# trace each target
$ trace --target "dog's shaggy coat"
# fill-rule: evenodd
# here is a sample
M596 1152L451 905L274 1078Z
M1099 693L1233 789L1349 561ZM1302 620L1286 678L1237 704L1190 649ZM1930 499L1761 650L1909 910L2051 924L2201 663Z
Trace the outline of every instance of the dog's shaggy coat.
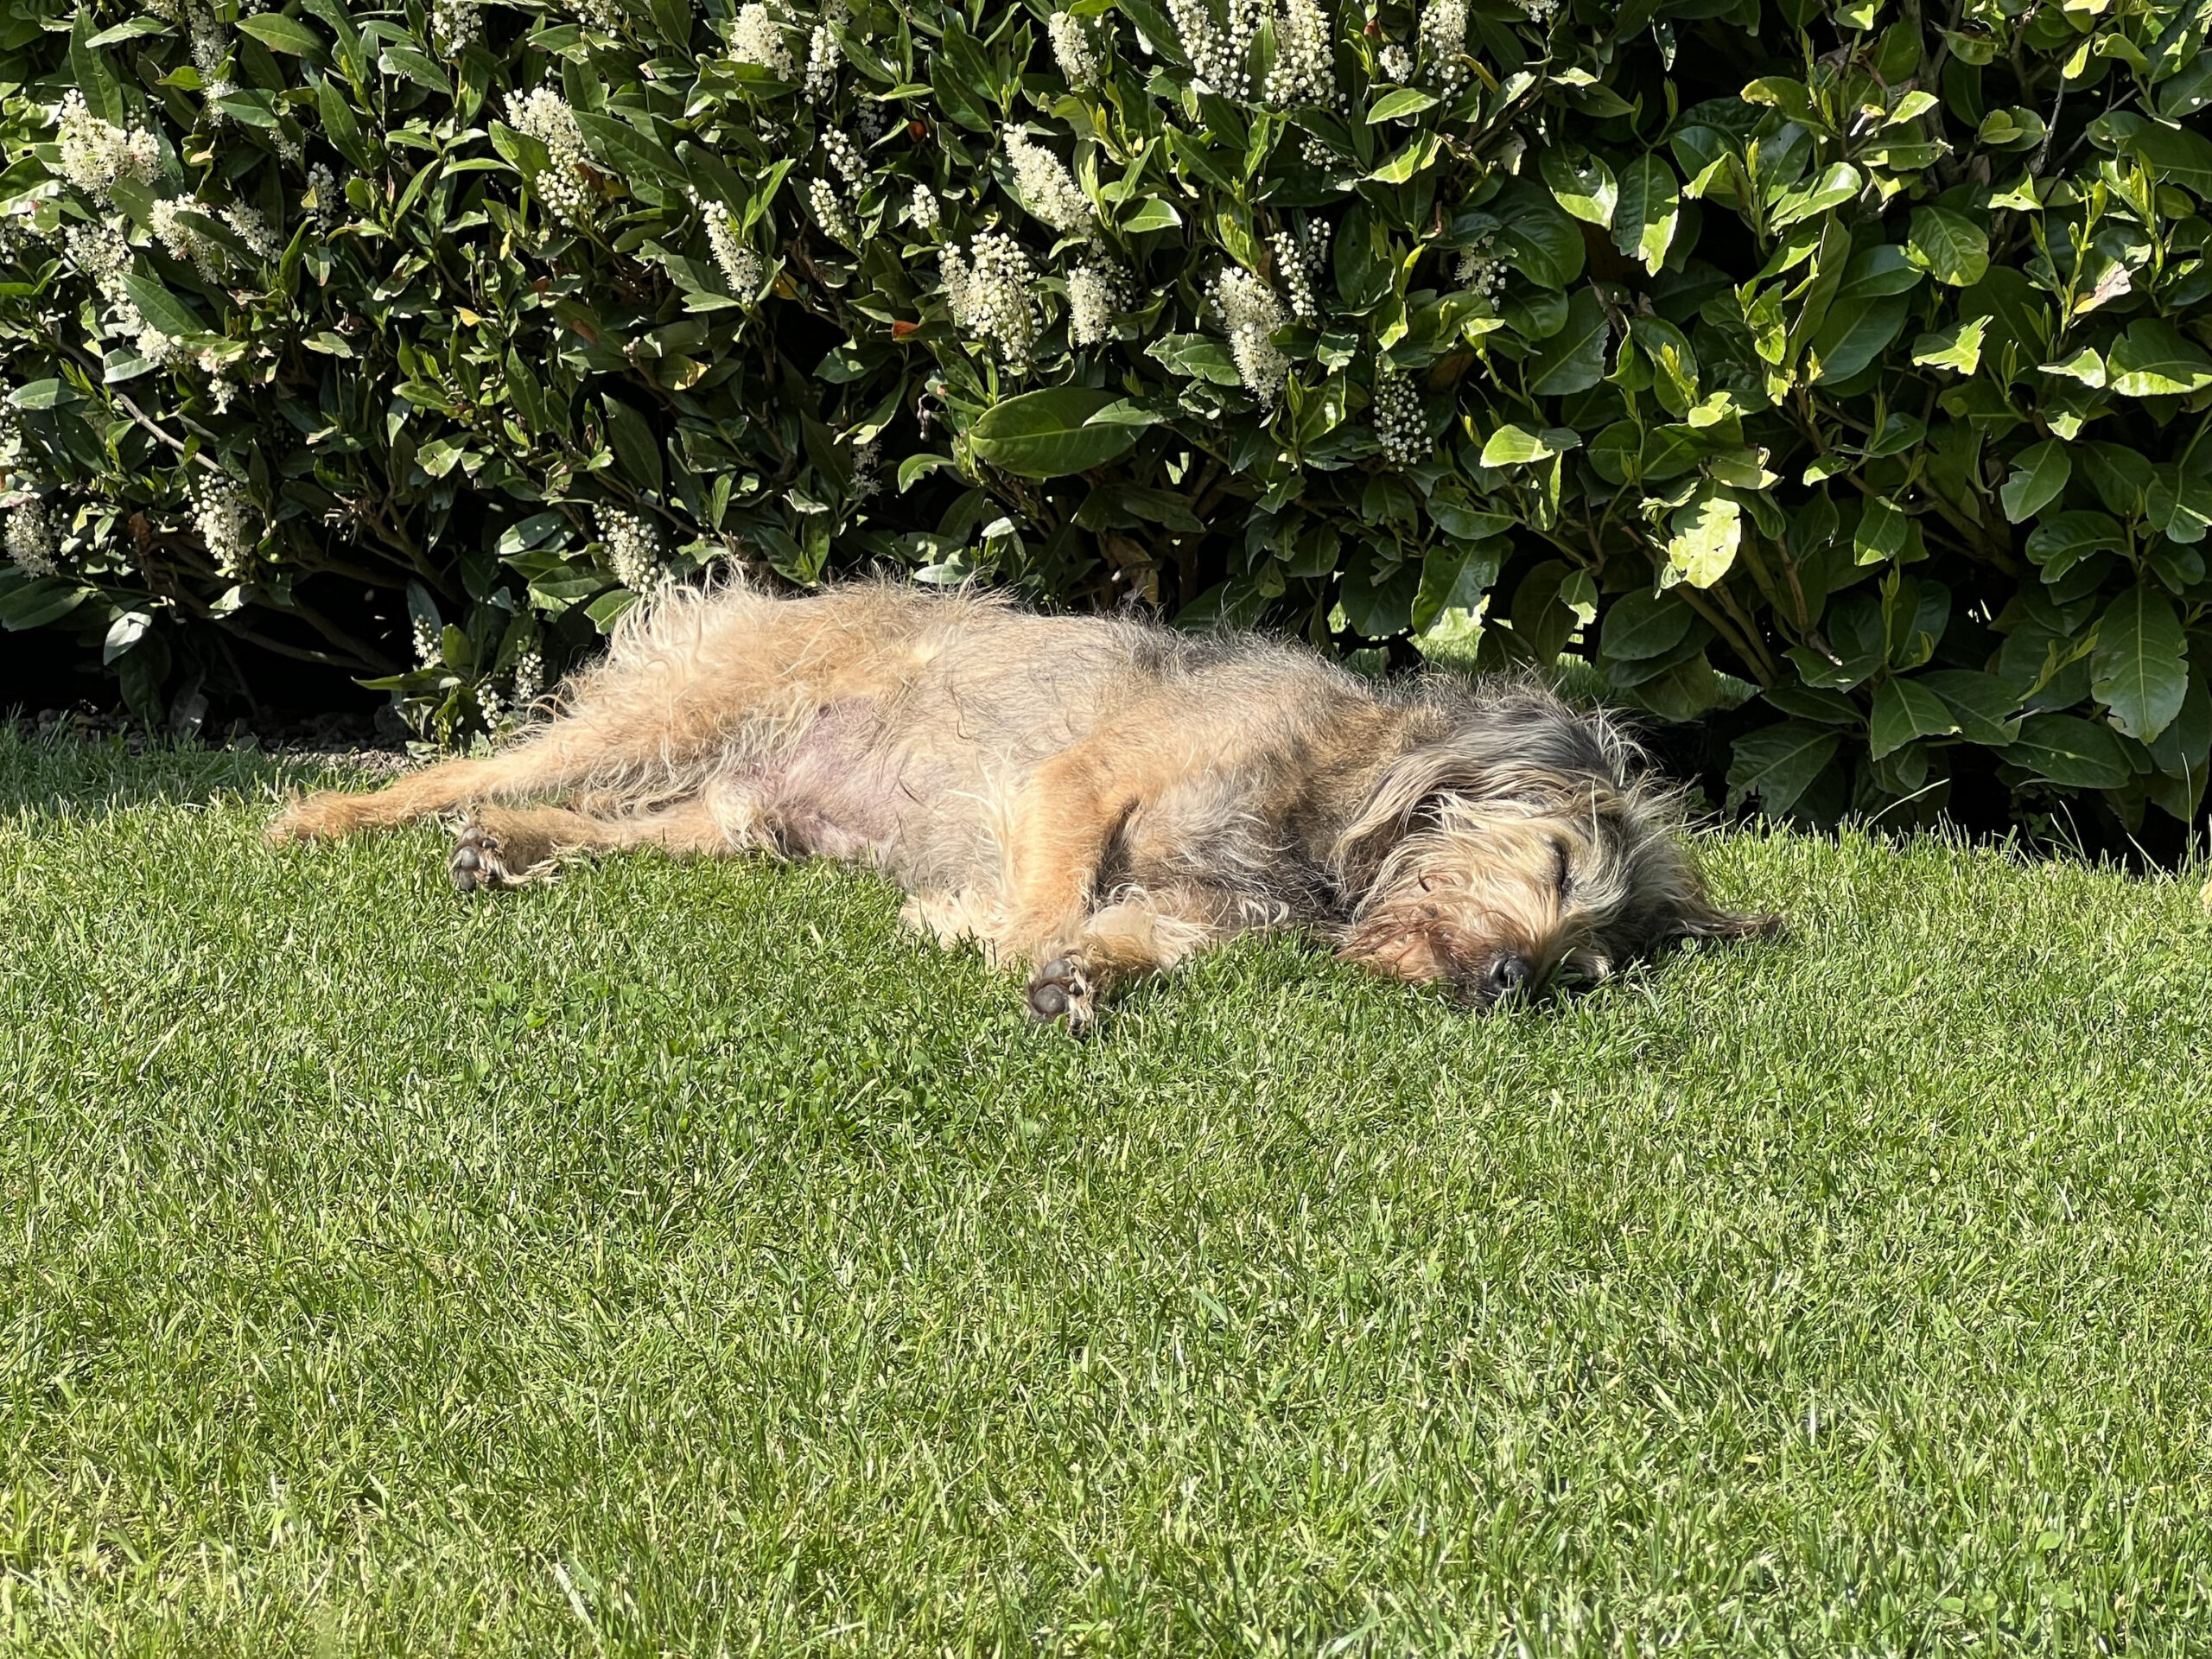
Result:
M969 936L1033 967L1026 998L1036 1017L1086 1023L1111 988L1244 931L1293 926L1325 936L1348 957L1411 981L1442 980L1476 1005L1533 990L1560 972L1594 978L1683 936L1741 936L1769 924L1715 909L1678 833L1674 796L1645 776L1637 753L1603 716L1578 713L1526 680L1468 686L1440 676L1389 687L1358 678L1294 645L1241 635L1189 635L1137 620L1040 616L977 593L929 594L890 584L855 584L802 599L773 599L741 587L671 593L631 613L604 659L564 687L554 714L488 758L446 761L369 794L326 792L294 804L272 828L279 839L333 836L466 810L448 868L464 892L531 880L566 851L642 846L719 854L750 849L874 863L912 894L905 919L946 941Z

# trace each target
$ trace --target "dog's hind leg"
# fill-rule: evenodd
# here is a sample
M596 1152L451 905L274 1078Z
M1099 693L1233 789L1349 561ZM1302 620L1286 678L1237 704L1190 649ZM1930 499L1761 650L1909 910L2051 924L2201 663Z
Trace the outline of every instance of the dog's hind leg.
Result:
M702 797L651 810L597 814L560 806L480 809L461 827L446 867L456 887L464 892L517 887L550 875L563 855L654 847L678 855L722 853L744 844L744 831Z
M270 838L277 841L325 839L394 827L486 800L517 800L571 792L624 766L636 764L635 746L583 719L558 719L522 741L494 755L450 760L404 777L385 788L367 793L328 790L295 802L270 826Z

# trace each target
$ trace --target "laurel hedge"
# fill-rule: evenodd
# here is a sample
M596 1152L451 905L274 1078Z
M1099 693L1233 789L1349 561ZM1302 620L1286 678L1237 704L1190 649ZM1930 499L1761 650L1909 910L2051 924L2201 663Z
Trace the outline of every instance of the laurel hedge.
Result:
M1735 701L1734 794L1816 819L1935 802L1974 749L2020 798L2092 793L2127 822L2197 809L2212 741L2212 441L2208 16L2196 0L1074 0L1071 5L623 0L99 3L75 13L27 0L0 29L0 334L8 353L5 626L73 629L149 721L236 671L238 640L346 666L444 738L504 721L643 592L729 560L800 586L871 565L1091 606L1136 596L1197 626L1224 620L1502 663L1585 658L1621 699L1675 721Z

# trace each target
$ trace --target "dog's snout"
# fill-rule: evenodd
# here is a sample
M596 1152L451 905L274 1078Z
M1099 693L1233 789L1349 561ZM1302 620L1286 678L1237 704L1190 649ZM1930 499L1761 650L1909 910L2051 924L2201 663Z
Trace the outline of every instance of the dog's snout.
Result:
M1492 997L1501 999L1514 995L1523 988L1530 976L1530 965L1526 957L1509 952L1499 956L1491 967L1486 982L1486 989Z

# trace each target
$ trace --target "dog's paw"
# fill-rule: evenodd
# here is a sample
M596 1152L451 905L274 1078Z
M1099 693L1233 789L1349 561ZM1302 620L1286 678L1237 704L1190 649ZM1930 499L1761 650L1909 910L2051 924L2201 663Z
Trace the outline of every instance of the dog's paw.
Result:
M447 871L456 890L465 893L482 890L496 890L520 886L543 874L543 866L521 861L499 835L475 820L460 825L454 845L447 861Z
M1026 989L1026 1002L1032 1019L1041 1023L1064 1020L1071 1030L1081 1030L1094 1022L1096 1011L1096 988L1094 979L1080 958L1064 955L1046 962L1034 971Z

